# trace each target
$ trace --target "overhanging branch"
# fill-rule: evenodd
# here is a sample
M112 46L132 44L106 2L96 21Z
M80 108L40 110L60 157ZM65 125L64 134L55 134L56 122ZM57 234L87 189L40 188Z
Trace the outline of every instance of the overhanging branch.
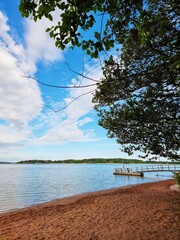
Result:
M22 77L30 79L32 79L40 84L44 86L53 88L66 89L73 89L86 88L94 86L98 85L96 84L98 83L84 85L78 86L72 85L74 86L70 86L54 85L44 83L33 77L29 76L20 76Z

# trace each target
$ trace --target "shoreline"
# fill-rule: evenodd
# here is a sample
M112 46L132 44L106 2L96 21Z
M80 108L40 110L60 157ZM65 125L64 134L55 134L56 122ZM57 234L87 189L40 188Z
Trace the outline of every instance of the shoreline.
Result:
M113 192L111 193L113 193L116 191L123 189L134 187L150 183L162 182L171 180L173 179L166 179L164 180L159 180L151 182L137 183L123 186L100 190L87 192L82 193L78 193L74 195L68 196L63 197L54 199L40 203L36 203L31 205L19 208L14 209L10 209L6 211L2 212L0 212L0 217L3 215L19 212L24 210L28 210L30 208L41 206L52 205L52 206L57 203L61 202L61 204L65 204L69 202L71 202L70 203L85 197L92 196L90 195L96 196L105 194ZM176 191L176 189L172 188L171 189Z
M131 185L112 189L86 193L54 200L44 203L0 214L0 240L11 240L20 239L25 240L36 239L68 240L72 239L83 240L116 240L121 239L127 240L140 239L144 240L155 239L172 239L177 240L180 235L180 217L179 213L180 205L180 193L169 189L175 182L172 180L164 180L162 181Z

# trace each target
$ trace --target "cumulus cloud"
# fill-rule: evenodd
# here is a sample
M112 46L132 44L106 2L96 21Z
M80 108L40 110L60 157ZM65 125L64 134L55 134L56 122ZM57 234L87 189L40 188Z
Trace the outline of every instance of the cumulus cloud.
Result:
M52 40L45 31L47 24L46 20L39 21L36 25L30 20L25 20L25 26L24 45L15 41L11 32L10 26L8 24L8 17L0 11L0 110L0 143L1 149L7 147L22 145L22 142L27 141L29 136L33 134L33 130L28 124L39 115L43 107L43 101L41 96L41 92L36 82L27 78L21 77L29 74L33 75L37 70L36 66L39 61L43 61L46 64L62 60L62 53L55 48ZM5 120L6 124L2 121Z
M21 76L28 75L34 75L37 71L37 63L42 62L47 65L59 61L63 61L63 54L54 46L54 42L44 30L49 26L49 21L45 19L35 23L31 20L25 20L25 25L24 44L16 42L12 35L7 16L0 12L0 89L0 154L4 154L5 149L9 151L25 144L32 145L63 144L69 142L84 142L96 140L95 131L90 127L86 128L86 124L90 125L93 119L87 115L91 112L93 107L92 102L92 93L96 86L93 86L88 88L70 89L66 91L66 97L58 101L53 100L51 106L57 110L67 105L69 105L63 112L55 113L48 109L43 109L43 104L42 94L37 82ZM78 76L71 81L70 85L84 85L93 83L88 79ZM90 72L88 76L92 78L99 79L102 73L97 67L94 71ZM87 73L92 68L89 66L85 66L84 71ZM58 17L56 13L54 15L54 21L57 21Z
M52 62L61 60L63 59L63 55L61 51L60 51L55 47L53 39L51 39L46 31L46 30L50 25L49 20L43 18L35 23L33 20L26 20L26 30L25 39L27 46L26 52L28 56L30 63L36 63L40 60L47 64ZM54 14L54 20L55 21L51 22L51 25L55 24L58 20L58 18L57 14Z
M1 55L0 62L0 100L0 119L5 119L15 124L13 125L27 123L31 119L37 116L40 111L42 107L42 103L41 94L39 89L36 83L22 77L22 75L26 74L26 69L31 68L28 65L25 50L22 45L15 42L9 33L10 29L7 22L8 18L0 12L0 57ZM22 63L27 66L24 70L22 67Z
M23 74L22 70L17 66L17 61L14 56L13 56L0 45L0 52L1 56L0 61L0 80L1 78L0 87L0 99L1 97L0 106L0 118L16 122L26 122L33 118L37 116L42 107L42 101L39 89L36 83L29 80L21 77Z

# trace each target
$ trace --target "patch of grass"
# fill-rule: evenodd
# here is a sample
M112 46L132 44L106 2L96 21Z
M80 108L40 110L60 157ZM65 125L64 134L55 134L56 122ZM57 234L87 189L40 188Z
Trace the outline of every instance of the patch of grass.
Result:
M180 187L180 172L175 172L174 176L176 184L177 183Z

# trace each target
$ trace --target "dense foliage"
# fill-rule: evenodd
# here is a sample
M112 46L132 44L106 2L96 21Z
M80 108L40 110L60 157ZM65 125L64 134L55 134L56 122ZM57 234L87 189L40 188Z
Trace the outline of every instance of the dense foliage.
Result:
M177 0L142 0L138 1L114 0L94 0L90 1L70 0L65 1L57 0L48 1L42 0L21 0L19 8L23 16L29 17L31 14L35 21L44 16L52 20L52 14L55 9L60 9L60 20L57 25L47 29L55 40L55 45L63 50L70 42L72 47L76 46L80 47L93 57L98 57L100 52L107 51L114 46L118 48L118 56L110 56L103 68L103 78L100 84L98 84L94 99L100 118L99 124L108 131L108 136L116 138L118 143L122 145L125 152L131 154L135 151L145 152L145 158L150 154L158 155L172 159L179 159L180 139L180 117L179 119L180 99L179 69L180 67L179 49L180 44L179 23L180 10ZM101 16L101 27L99 31L94 31L94 38L88 39L83 39L83 31L87 31L91 29L96 21L96 15Z
M179 111L180 107L179 76L180 61L179 56L179 44L180 42L178 24L178 7L174 1L149 1L148 7L132 17L131 24L126 35L123 39L123 46L121 56L116 60L112 57L105 63L104 72L104 78L98 88L95 98L100 117L100 125L107 129L109 137L115 137L119 143L124 145L124 150L130 154L136 150L144 152L146 157L150 154L158 155L172 159L179 159L178 151L180 147L180 126ZM116 29L116 37L121 36L121 30L117 24ZM105 108L108 104L109 108Z

